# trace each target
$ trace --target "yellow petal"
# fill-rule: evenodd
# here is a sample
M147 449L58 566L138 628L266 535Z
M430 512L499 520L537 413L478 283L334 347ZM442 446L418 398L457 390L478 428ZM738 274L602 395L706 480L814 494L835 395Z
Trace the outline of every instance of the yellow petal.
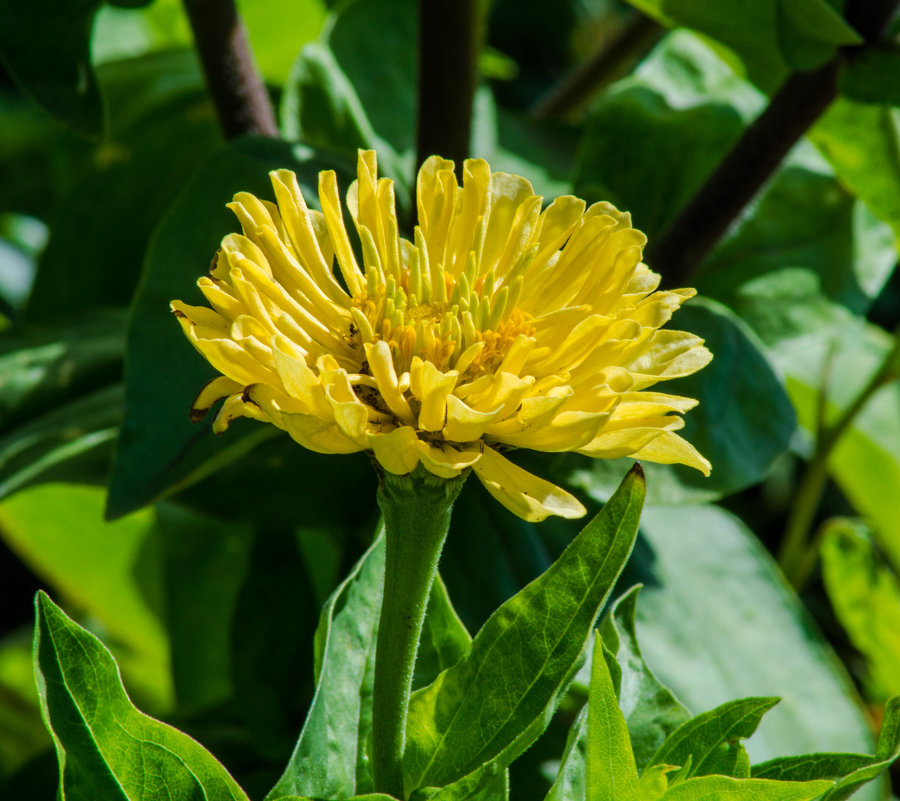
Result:
M473 469L489 493L514 514L529 522L538 522L551 515L567 518L578 518L586 514L586 509L575 497L556 486L518 467L490 447L485 446L481 459L473 465Z
M484 412L473 409L457 397L451 394L446 399L447 420L442 433L445 439L455 442L470 442L480 439L484 432L485 427L496 419L502 410L502 405L495 409Z
M264 422L271 422L267 415L261 411L259 407L252 403L247 403L244 399L242 393L229 396L213 421L212 431L217 435L223 434L234 420L240 417L247 417Z
M635 458L664 464L683 464L696 469L708 476L711 470L711 464L691 444L676 434L668 431L664 431L635 453Z
M404 475L413 471L419 462L418 439L414 429L409 426L404 426L385 433L368 433L369 444L377 460L388 472L399 475Z
M330 240L333 245L341 273L352 296L360 297L364 294L365 282L356 260L344 225L338 193L335 171L322 171L319 176L319 193L321 205Z
M203 386L191 405L189 417L192 422L198 422L204 418L213 404L222 398L243 391L243 385L224 376L218 376Z
M540 426L533 426L523 431L509 433L499 430L507 421L486 428L485 434L509 445L547 452L556 452L576 450L593 441L599 431L609 418L609 414L575 411L556 414L551 420Z
M446 417L447 399L457 383L458 374L455 370L444 374L430 362L418 362L422 365L414 374L411 370L411 376L415 375L417 379L412 381L410 387L414 395L421 403L418 420L419 428L425 431L438 431L444 427Z
M480 460L482 455L480 449L458 449L448 444L433 445L419 439L417 445L420 459L424 466L432 473L443 478L452 478L459 475L463 470L474 465Z
M391 412L408 425L415 425L415 418L407 401L400 390L397 376L388 344L383 339L374 344L365 343L364 347L369 367L372 375L378 383L378 389Z

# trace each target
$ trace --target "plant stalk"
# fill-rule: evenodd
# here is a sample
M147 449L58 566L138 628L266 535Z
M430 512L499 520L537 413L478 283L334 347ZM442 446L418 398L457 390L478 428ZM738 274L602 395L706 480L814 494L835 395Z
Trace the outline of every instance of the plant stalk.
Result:
M462 164L469 154L473 104L477 75L477 61L481 38L482 19L478 0L456 0L450 3L439 3L432 0L419 0L419 24L417 132L417 164L421 165L430 155L439 155L455 161L458 179L462 179Z
M795 588L799 590L807 579L815 563L815 553L810 553L810 548L817 549L817 542L809 543L810 532L828 479L828 462L835 447L873 395L882 387L900 377L900 327L895 333L893 346L878 369L853 402L831 426L819 423L820 434L817 438L814 455L799 483L788 519L778 556L778 561L785 575Z
M591 57L563 79L561 83L554 87L536 104L531 113L534 118L540 120L566 116L575 112L593 95L620 77L629 64L646 52L661 38L665 29L653 20L640 13L635 13L610 40L597 50Z
M421 467L404 477L384 473L377 496L384 518L386 543L384 591L377 639L373 699L373 766L375 790L404 799L402 762L406 738L406 720L414 666L429 596L450 522L452 506L464 483L466 474L450 479L438 478Z
M279 134L274 111L265 86L258 72L243 23L233 0L183 0L190 23L207 84L225 137L230 140L246 134L253 134L276 138Z

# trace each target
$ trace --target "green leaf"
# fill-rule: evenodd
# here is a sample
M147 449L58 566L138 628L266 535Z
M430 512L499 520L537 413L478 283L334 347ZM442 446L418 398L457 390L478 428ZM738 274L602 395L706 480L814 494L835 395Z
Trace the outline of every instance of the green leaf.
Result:
M704 776L691 779L674 786L661 796L662 801L706 801L711 798L720 801L811 801L830 788L833 783L828 781L796 782L782 782L760 779L749 779L739 780L722 776Z
M103 490L96 488L57 484L47 484L24 491L0 503L0 532L5 542L41 580L50 584L75 609L99 623L115 648L117 657L130 684L154 710L165 710L171 705L172 691L169 669L169 648L164 625L159 613L161 588L159 555L153 546L154 517L150 511L142 512L110 524L102 522Z
M586 797L586 764L588 707L586 704L572 724L567 738L558 773L551 788L545 797L545 801L583 801Z
M395 179L402 190L409 190L415 164L415 114L417 5L411 0L356 0L340 6L328 17L321 40L305 46L291 71L285 90L281 111L282 127L286 136L300 139L314 146L333 150L353 160L358 147L378 149L379 171ZM379 70L372 70L373 63L381 65ZM373 30L379 30L379 36L371 36Z
M865 47L854 54L853 58L848 60L840 74L839 84L842 95L851 100L885 106L900 106L900 47L897 43L888 41Z
M754 334L728 309L712 301L695 298L675 315L672 326L702 336L714 356L710 365L697 374L670 384L671 392L699 399L699 406L686 414L682 435L710 460L714 467L708 479L698 471L682 466L646 464L650 503L672 503L715 499L759 482L788 447L796 424L794 410L781 383L764 355ZM558 479L584 490L597 500L606 497L612 489L614 477L626 460L591 460L571 455L554 458L552 468Z
M104 128L104 111L100 93L90 58L90 39L94 16L101 3L97 0L74 0L63 5L47 0L20 3L16 0L1 0L0 17L5 21L0 30L0 56L10 74L23 90L52 114L79 132L98 136Z
M827 0L779 0L779 43L787 64L795 70L807 70L815 68L831 57L837 46L859 44L863 41L859 35Z
M642 535L622 579L623 583L645 582L637 612L637 631L644 656L659 677L691 709L708 709L735 698L778 694L783 699L746 746L754 762L796 751L836 750L865 751L871 747L867 724L849 679L796 597L786 586L768 552L736 516L714 506L647 507L642 518ZM761 654L778 655L770 659L759 658Z
M439 788L424 788L414 791L410 797L410 801L509 801L509 780L508 771L495 762L489 762L459 780Z
M792 68L808 69L826 61L839 45L857 43L861 40L828 0L757 0L751 3L723 3L716 0L628 0L632 4L664 25L687 27L714 39L737 55L748 78L767 93L776 90Z
M40 481L63 480L101 483L105 481L113 443L120 417L122 340L125 316L119 311L106 311L88 316L71 317L48 326L23 326L5 333L0 346L0 370L4 394L0 401L0 499Z
M308 570L302 559L293 527L267 527L259 529L253 543L245 580L235 601L230 636L231 677L234 683L235 707L255 749L273 763L281 766L290 756L296 740L296 720L300 720L307 709L314 690L310 667L318 612L308 580ZM298 665L307 669L299 672Z
M749 763L740 740L748 737L754 733L763 715L779 702L779 698L749 698L730 702L688 720L670 735L652 758L651 763L684 766L690 761L689 777L716 774L745 778L749 775Z
M896 236L900 236L900 156L898 150L900 111L893 108L856 102L848 98L837 98L809 132L809 137L833 166L841 182L869 206L874 213L891 226Z
M108 64L97 73L111 108L109 133L80 160L72 184L55 205L50 222L50 238L42 256L26 314L29 320L49 320L74 308L101 306L128 306L137 285L152 232L195 170L222 143L221 135L197 59L193 51L171 51Z
M348 577L334 592L322 612L315 638L317 688L304 725L286 771L267 796L267 801L273 801L287 794L303 794L324 798L346 798L357 792L371 790L371 773L366 743L371 730L371 696L374 677L374 655L384 572L384 538L380 531L375 541Z
M888 702L885 708L881 732L875 757L856 754L825 753L802 756L777 758L752 768L754 777L781 779L791 781L806 781L814 779L836 779L836 784L823 797L822 801L842 801L856 792L859 788L884 772L897 758L900 753L900 698L895 697Z
M640 587L634 587L618 599L603 621L601 628L604 644L615 657L622 671L618 702L627 722L631 745L638 770L643 770L669 735L690 718L690 713L672 693L657 678L644 659L637 641L635 618Z
M630 86L626 83L603 97L593 109L580 146L574 181L574 193L590 202L607 200L630 212L635 226L646 233L651 242L665 230L679 211L738 138L744 126L741 115L734 107L718 102L705 102L686 108L673 108L662 94L646 86ZM645 156L649 153L655 154L651 160Z
M248 572L254 533L250 526L194 513L173 503L157 504L155 529L164 577L165 621L171 652L171 669L179 712L186 716L194 716L228 700L234 693L232 674L232 632L239 593Z
M595 632L588 711L586 761L586 801L640 801L640 783L625 718L620 709L608 662L615 664L615 656L607 650L599 634Z
M29 633L24 629L8 632L0 641L0 696L4 699L0 707L0 792L4 791L5 780L29 761L53 746L41 719L38 699L35 692ZM19 798L16 794L9 798Z
M643 476L635 468L600 513L569 546L560 558L540 577L498 609L479 631L467 656L410 699L405 767L408 790L451 783L490 761L506 766L544 729L575 671L597 614L630 553L644 496Z
M204 383L215 373L188 343L168 309L169 301L176 297L200 304L204 301L193 283L204 272L222 237L238 227L225 205L236 191L245 190L267 197L267 171L284 167L295 169L308 201L315 203L318 171L335 165L323 156L304 147L267 139L246 139L228 146L203 167L162 220L155 234L142 281L131 310L127 347L125 415L112 472L107 514L114 518L198 481L278 432L276 428L240 420L220 439L212 436L209 422L192 427L187 417L190 403ZM314 472L315 455L305 454L311 461L305 471Z
M770 354L776 365L786 377L786 385L803 427L810 432L815 430L821 385L827 380L825 412L826 422L831 423L853 403L893 346L893 339L880 328L850 315L839 307L831 310L832 323L827 330L781 342ZM895 382L880 389L868 402L836 445L829 460L829 471L857 511L868 518L878 541L889 557L896 573L900 568L900 522L894 501L900 491L900 385Z
M813 150L812 157L794 158L793 162L779 171L749 215L743 219L711 257L697 283L700 293L720 300L736 311L768 345L832 323L830 298L857 312L865 312L892 272L897 256L891 230L836 183L829 168ZM814 205L816 214L808 213Z
M884 700L900 692L897 667L900 662L900 582L892 571L877 557L865 526L860 522L847 519L835 519L826 524L820 548L823 579L834 611L854 646L866 659L864 679L868 693L874 700Z
M437 574L430 593L419 648L414 669L413 688L417 689L431 683L436 679L439 673L453 666L469 652L472 639L453 607L442 578Z
M132 705L121 683L114 658L98 639L70 620L43 592L36 598L35 667L44 718L53 735L60 766L60 794L70 801L188 797L199 795L212 801L247 801L247 797L221 764L195 740L171 727L145 715Z

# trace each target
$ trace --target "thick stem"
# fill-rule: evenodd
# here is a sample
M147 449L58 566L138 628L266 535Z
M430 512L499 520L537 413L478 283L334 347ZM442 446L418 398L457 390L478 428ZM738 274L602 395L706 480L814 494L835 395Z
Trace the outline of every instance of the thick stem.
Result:
M648 17L637 12L617 33L585 62L565 78L535 105L532 114L538 120L565 116L578 110L591 96L620 77L629 64L649 50L664 33L664 28Z
M415 660L429 596L450 522L452 506L465 480L465 475L451 479L438 478L420 467L408 476L384 475L378 491L378 502L384 516L386 543L386 556L384 590L377 640L373 700L373 765L375 790L404 799L402 763L406 737L406 720Z
M481 37L480 3L476 0L459 0L449 3L419 0L419 58L417 140L417 164L422 164L430 155L439 155L454 160L458 178L462 177L462 164L469 154L473 102L477 73L477 60Z
M233 0L183 0L188 15L208 87L225 137L231 139L247 134L275 137L279 135L273 107L255 64L244 27Z
M851 48L835 57L814 71L793 73L771 100L764 112L751 125L681 212L666 233L649 249L647 261L659 271L670 286L684 284L697 271L724 234L771 177L792 148L827 108L837 95L837 79L844 58L851 58L860 48ZM896 0L852 0L847 7L847 18L869 45L880 39L900 3Z

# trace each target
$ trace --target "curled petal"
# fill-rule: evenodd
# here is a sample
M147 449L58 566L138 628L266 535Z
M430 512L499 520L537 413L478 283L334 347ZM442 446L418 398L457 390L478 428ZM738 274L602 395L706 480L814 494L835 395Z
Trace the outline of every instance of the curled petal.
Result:
M518 467L490 447L485 446L481 459L472 466L476 474L491 495L514 514L529 522L538 522L551 515L567 518L578 518L586 514L586 509L575 497L558 487Z

